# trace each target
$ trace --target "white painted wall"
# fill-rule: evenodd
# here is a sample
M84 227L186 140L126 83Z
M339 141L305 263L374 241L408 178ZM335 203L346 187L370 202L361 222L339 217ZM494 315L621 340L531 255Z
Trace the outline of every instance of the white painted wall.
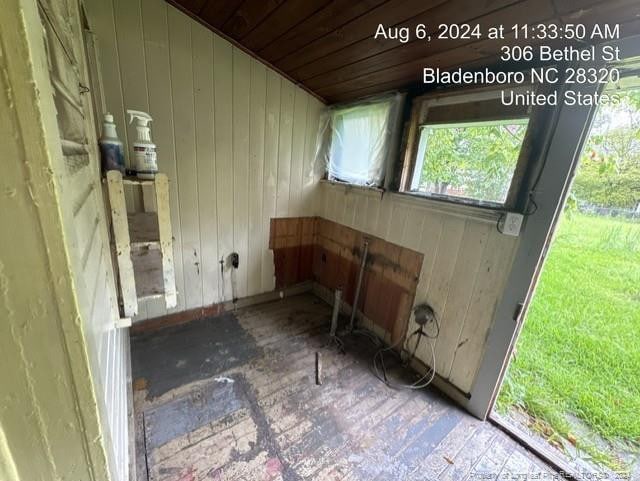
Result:
M496 230L497 213L399 194L388 193L383 196L376 191L322 182L322 195L316 214L424 254L422 270L414 304L428 302L434 309L442 327L436 345L436 372L464 392L470 391L484 352L485 340L494 318L496 306L501 297L507 277L510 271L517 238L502 235ZM429 366L432 361L431 352L426 343L422 344L416 356ZM411 319L409 331L418 328Z
M483 354L484 341L491 324L496 304L509 270L516 239L500 235L495 228L496 214L479 214L477 209L453 208L441 203L392 194L381 200L376 192L318 183L318 178L311 173L319 115L322 106L319 101L162 0L135 0L128 2L90 0L89 18L98 37L107 107L114 115L124 141L130 143L135 137L134 128L123 129L125 108L149 111L154 118L151 135L158 145L159 168L170 176L177 288L179 292L177 312L221 301L220 257L237 250L241 257L237 281L237 296L242 297L274 289L272 252L268 250L269 218L317 214L425 253L425 259L416 302L430 302L442 320L442 331L437 344L436 367L439 374L467 393L470 389ZM142 302L139 319L166 314L161 300ZM225 299L231 298L229 272L225 277ZM431 362L428 350L418 353L424 362ZM323 201L314 192L320 189Z
M308 215L317 178L310 174L321 102L162 0L89 0L88 17L98 38L107 109L113 113L123 141L129 146L135 138L135 128L124 129L126 108L147 111L153 116L152 137L157 146L159 169L169 175L178 303L175 312L220 302L222 297L219 259L235 251L240 254L240 267L237 273L237 296L242 297L272 290L275 286L272 254L268 247L269 221L271 217ZM166 314L162 300L141 302L139 320ZM231 279L228 271L225 280L225 299L231 299Z

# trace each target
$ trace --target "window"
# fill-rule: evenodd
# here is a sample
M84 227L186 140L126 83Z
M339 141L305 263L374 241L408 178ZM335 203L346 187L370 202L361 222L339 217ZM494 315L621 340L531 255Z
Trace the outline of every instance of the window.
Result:
M528 119L480 122L467 124L457 124L422 126L420 130L415 173L412 182L411 191L491 202L503 204L506 200L526 131Z
M482 92L473 94L426 97L415 101L410 134L401 189L407 192L458 202L495 207L513 207L511 201L517 193L518 186L514 180L518 175L529 122L529 112L525 106L503 106L495 92Z
M326 164L328 179L366 186L381 186L386 176L389 165L389 159L396 136L397 117L402 96L393 95L358 104L330 109L328 119L330 129L328 145L324 147L323 160Z

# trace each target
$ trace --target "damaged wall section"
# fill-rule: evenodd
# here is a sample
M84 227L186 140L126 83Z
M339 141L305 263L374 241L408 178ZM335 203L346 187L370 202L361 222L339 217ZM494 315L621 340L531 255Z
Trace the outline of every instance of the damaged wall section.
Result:
M329 220L318 217L271 218L270 247L274 253L276 287L283 288L311 279L327 289L343 288L343 300L352 307L353 304L364 243L368 241L369 245L366 270L364 274L358 308L365 317L370 320L395 342L404 335L410 317L423 260L423 254Z

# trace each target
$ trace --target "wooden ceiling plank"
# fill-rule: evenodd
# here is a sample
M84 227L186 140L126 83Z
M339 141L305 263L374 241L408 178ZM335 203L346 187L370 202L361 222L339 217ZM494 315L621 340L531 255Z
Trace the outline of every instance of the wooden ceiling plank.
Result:
M176 0L176 3L179 3L181 7L195 14L198 14L206 2L208 0Z
M590 8L597 4L602 3L607 0L554 0L554 4L558 15L565 15L571 12L574 12Z
M447 0L391 0L322 37L310 43L297 51L290 54L275 63L284 70L293 71L308 63L312 62L366 38L371 37L380 23L390 26L396 25L405 21L446 1Z
M270 14L286 0L245 1L240 6L222 26L221 29L229 36L236 39L241 39L258 25Z
M351 79L378 70L382 64L386 67L400 64L455 47L470 41L466 40L433 40L429 43L423 40L418 40L402 45L392 41L380 42L370 37L348 48L357 52L356 57L363 59L337 68L326 71L328 66L321 65L321 61L305 66L293 74L310 88L319 88ZM490 12L482 12L479 7L464 10L465 14L459 16L458 23L468 22L480 25L483 32L495 25L504 24L514 18L521 18L525 15L529 18L535 11L538 19L552 18L554 11L551 0L523 0ZM435 26L451 17L452 12L461 11L461 7L465 0L455 0L435 8L426 17L421 15L419 19L413 19L403 25L414 28L417 23L430 19L429 23ZM326 70L321 74L309 77L312 72ZM330 58L335 63L342 51ZM368 57L365 52L373 52Z
M462 67L469 70L482 67L499 65L496 45L501 45L504 41L490 40L482 40L472 44L459 47L427 58L389 69L382 70L371 75L325 89L315 90L330 103L353 100L366 96L391 90L421 85L421 67L427 65L437 66L444 70ZM608 13L597 11L582 20L589 26L594 24L613 23L621 23L621 32L627 37L640 34L640 18L637 17L627 21L629 10L621 7L619 12ZM510 41L510 45L525 45L524 40Z
M627 23L640 18L640 2L637 0L602 0L598 3L592 5L589 9L584 6L562 13L562 20L566 23L581 23L585 21L592 25L596 23L602 25L606 23ZM630 36L622 32L621 35ZM578 4L583 3L578 1Z
M257 52L301 22L328 4L330 0L286 0L262 22L258 25L247 35L242 39L242 43L249 49Z
M325 7L295 26L286 33L259 51L259 55L274 62L301 48L382 4L387 0L367 0L354 2L353 0L333 0Z
M202 20L213 27L221 30L222 25L229 19L240 6L243 0L208 0L197 14ZM177 3L182 5L185 0L173 0Z

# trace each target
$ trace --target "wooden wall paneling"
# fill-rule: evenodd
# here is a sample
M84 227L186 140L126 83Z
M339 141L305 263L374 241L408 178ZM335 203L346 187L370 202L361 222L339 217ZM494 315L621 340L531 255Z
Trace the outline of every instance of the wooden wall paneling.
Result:
M326 214L327 218L334 221L338 221L338 207L342 204L340 204L342 196L337 194L337 189L332 183L327 185L330 197L328 205L328 209Z
M371 0L355 2L351 0L334 0L310 16L295 25L273 42L258 52L260 56L274 63L286 56L296 51L315 40L336 29L381 4L386 0Z
M469 219L466 223L462 241L456 261L449 291L444 309L439 316L440 326L440 333L436 341L436 370L445 378L449 377L455 353L460 342L468 342L468 340L460 339L460 335L470 302L480 265L489 235L494 227L491 223L473 221Z
M215 150L216 163L215 167L216 189L218 212L217 220L218 246L218 257L226 259L233 251L233 157L232 136L233 106L232 102L233 82L232 71L233 67L232 54L232 46L226 40L214 35L214 96L215 110L214 114ZM225 291L222 296L227 300L231 300L231 283L227 272L225 272Z
M392 279L395 284L407 286L412 276L405 274L415 262L406 259L398 264L404 267L398 270L385 265L382 269L374 263L367 273L363 290L365 315L371 318L377 325L386 326L391 318L403 319L409 315L409 330L417 327L406 305L427 302L433 307L441 323L441 334L436 343L436 371L459 388L469 392L483 354L483 342L490 328L493 312L511 265L513 252L518 240L500 234L496 231L492 220L480 219L464 214L442 212L425 203L421 205L397 194L386 194L380 200L369 193L339 185L324 183L322 187L325 199L322 215L337 222L349 197L356 198L355 205L360 205L359 197L368 195L366 226L374 226L373 232L368 229L364 231L424 254L415 297L411 303L402 293L391 292L384 283L386 279ZM382 256L395 259L394 247L388 247L374 239L370 246L371 257ZM320 219L318 225L318 244L324 236L333 237L332 223ZM431 364L431 354L428 344L422 343L416 356L426 363ZM324 272L319 280L330 284L338 278L338 273ZM315 253L314 273L320 263L319 255ZM376 303L376 298L386 298L385 303ZM325 245L331 250L333 244L325 239ZM394 301L394 312L390 312L389 305ZM383 284L386 289L383 297L380 293ZM400 335L397 328L391 337ZM324 271L329 271L332 267L328 264Z
M278 166L280 126L282 78L272 70L268 69L266 76L265 135L263 185L263 201L262 226L263 246L268 238L270 219L276 216L278 180ZM275 285L273 254L271 250L262 248L262 291L272 290Z
M423 209L409 208L407 210L407 217L402 235L401 245L405 246L418 252L420 248L421 235L424 222L424 218L428 215Z
M430 281L427 293L424 300L432 307L438 319L441 320L446 305L448 293L450 288L456 260L459 254L462 239L465 225L465 220L460 218L452 217L446 217L443 222L442 232L440 236L437 254ZM431 363L431 356L430 351L426 343L422 343L418 350L420 358L424 360L428 359Z
M106 107L106 112L112 113L125 149L125 160L129 166L126 132L126 120L124 114L124 104L118 48L116 42L106 41L104 39L112 39L116 37L113 1L87 0L87 5L92 14L89 19L92 30L96 33L102 68L101 70L103 82L104 95L107 100Z
M248 230L249 208L248 204L249 150L250 86L251 59L247 54L234 47L232 56L233 64L233 199L233 243L235 252L239 253L240 263L236 273L237 288L236 297L243 297L247 296L248 276Z
M118 128L118 133L123 143L126 165L131 167L131 156L128 149L129 137L125 112L130 98L124 96L124 90L132 85L126 82L132 80L128 73L123 70L130 67L140 74L139 65L144 66L144 53L138 49L131 52L122 52L120 46L117 42L101 42L101 39L108 37L116 38L116 25L124 18L125 25L130 26L138 24L140 17L140 13L136 11L136 2L122 2L118 4L112 1L106 2L92 1L96 14L91 18L92 27L96 33L99 41L100 59L103 66L102 72L104 93L110 99L115 99L106 104L107 112L111 113ZM131 186L125 186L124 193L128 209L134 209L140 205ZM138 316L147 314L146 302L139 302L138 307ZM141 46L141 28L138 28L132 40ZM139 91L146 89L145 81L134 87ZM143 70L141 79L146 78Z
M302 241L302 225L301 218L298 217L289 219L287 233L287 240L286 244L287 250L287 261L285 278L286 280L286 285L293 285L299 282L300 264L300 253Z
M284 2L276 9L262 22L242 38L242 44L253 51L259 50L266 46L290 29L292 24L296 23L298 19L303 19L310 15L329 2L329 0L307 0L303 2L290 1Z
M125 129L120 128L118 133L124 137L125 156L129 159L128 166L133 167L132 145L137 137L135 123L130 124L126 110L131 109L148 112L149 108L146 78L147 73L145 68L146 62L144 50L141 5L140 1L128 1L114 0L114 18L117 34L116 38L120 67L122 89L124 104L123 118L127 120Z
M197 182L198 176L196 158L193 83L193 68L191 30L193 22L184 14L174 9L170 9L168 14L170 63L171 67L171 85L173 104L174 129L177 170L175 181L178 187L178 208L180 212L180 227L182 231L182 253L184 284L184 297L186 309L202 305L202 284L200 268L201 259L200 252L199 219Z
M209 30L198 24L192 23L193 88L194 104L197 177L197 188L199 215L200 249L200 274L202 285L203 306L211 305L219 301L219 273L217 227L217 207L215 173L214 114L214 79L213 36Z
M420 244L418 251L424 254L422 269L417 288L417 294L416 303L425 302L433 274L433 271L438 253L438 248L443 229L444 219L442 215L426 210L424 214L424 218L422 230L420 237Z
M416 40L403 44L388 42L381 42L369 36L343 50L337 51L327 59L321 59L315 69L308 64L306 73L300 77L309 88L317 89L374 72L384 66L385 68L411 61L471 42L463 39L452 39L445 42L433 42L426 46L423 40ZM486 3L461 0L454 0L437 5L433 8L400 24L400 28L406 27L413 32L420 22L429 26L429 33L435 36L439 24L449 22L454 16L457 22L471 21L480 25L484 32L490 26L513 23L513 18L520 18L523 12L529 12L535 8L538 15L543 14L542 19L553 15L551 0L526 0L522 3L518 0L504 0L493 3L488 7ZM324 69L323 73L317 74L320 67ZM354 58L358 61L349 61Z
M359 195L356 199L354 209L354 214L353 227L358 230L363 231L365 230L365 226L367 202L367 196L363 195Z
M321 194L319 198L320 200L320 209L317 215L325 218L329 218L328 213L330 209L330 205L333 201L334 196L331 194L329 185L323 183L319 185L319 190Z
M291 72L296 79L305 72L304 66L315 60L326 57L333 53L358 41L371 36L383 18L386 25L396 25L446 0L406 0L398 2L392 1L386 2L322 37L281 59L276 65L287 72Z
M278 217L284 217L289 215L289 201L291 158L293 119L293 113L295 89L294 85L287 81L282 81L280 122L278 150L277 187L276 212Z
M342 205L343 209L340 222L348 227L353 228L354 224L355 214L356 214L355 210L357 195L351 193L345 197L345 201Z
M378 218L377 216L375 235L384 239L388 238L390 230L390 226L392 213L393 209L393 202L391 198L387 195L383 195L379 206L378 213Z
M316 129L322 104L261 64L253 60L248 61L267 78L263 81L254 78L253 66L234 77L234 56L248 58L217 35L204 31L200 25L160 0L141 0L116 6L121 15L129 11L132 18L116 25L112 8L107 24L96 37L113 54L114 68L109 68L110 86L119 84L120 90L105 92L107 105L120 104L121 134L125 138L124 96L153 116L152 136L158 147L159 170L169 175L176 280L179 306L171 311L210 304L222 296L215 294L220 286L219 258L240 250L244 279L238 282L242 292L266 292L274 287L272 256L267 248L269 219L279 212L289 216L311 212L314 208L306 196L314 199L319 172L307 175L306 166L314 163L307 157L315 152ZM161 302L141 301L141 314L136 319L163 314ZM139 188L130 188L128 195L132 211L145 204ZM119 72L135 58L139 61L127 76L130 80L136 75L145 79L135 84ZM262 83L264 100L254 109L255 86ZM126 47L127 40L135 44L120 62L118 51ZM89 16L105 9L103 3L95 4ZM230 298L230 277L226 271L226 299ZM242 82L246 83L245 96L240 93ZM258 276L249 280L249 269ZM238 212L247 214L238 222ZM249 222L249 215L260 222ZM238 158L246 159L238 167ZM208 45L205 36L212 37Z
M320 203L323 199L319 192L318 183L320 179L324 174L324 167L317 165L315 157L316 145L321 113L323 109L323 105L315 98L309 97L308 102L305 137L304 144L302 180L301 191L301 206L303 210L303 215L318 215L320 211L321 207Z
M249 133L249 183L248 194L249 210L248 214L249 230L249 248L247 257L248 277L248 296L263 292L262 261L263 251L268 250L263 233L265 222L263 215L263 197L265 150L266 107L266 67L258 61L251 59L251 79Z
M126 202L127 212L133 213L136 212L140 212L144 210L142 196L142 192L139 186L131 184L124 184L124 191Z
M391 217L389 221L389 233L388 237L389 241L395 244L401 244L403 240L403 233L408 216L408 211L407 206L401 203L396 203L393 207Z
M368 197L366 203L366 209L363 213L364 221L364 228L365 232L372 234L376 232L377 224L378 217L380 208L380 197L376 192L376 195Z
M506 279L508 269L512 262L517 239L500 234L496 229L492 229L489 239L492 248L485 249L477 278L467 313L459 339L449 378L451 382L465 392L470 392L472 386L485 349L485 341L492 322L497 304L496 293L502 292Z
M223 1L213 0L207 0L205 4L199 9L200 16L210 25L216 28L221 28L231 17L238 7L242 4L242 0L227 0ZM184 0L181 0L177 3L184 4Z
M335 211L336 211L335 206L338 201L339 197L335 191L334 193L334 185L328 183L323 185L326 192L326 209L323 216L327 219L335 221L336 220Z
M417 24L427 24L433 37L439 24L451 22L476 24L485 30L490 26L515 23L568 22L578 19L588 25L594 22L621 24L624 38L640 33L640 22L632 14L636 0L582 0L578 2L545 0L496 0L489 2L469 2L465 0L369 0L362 2L349 2L342 0L316 0L305 2L254 1L208 2L200 9L201 0L171 0L213 28L234 39L242 47L271 63L291 79L302 83L305 88L333 103L391 90L421 85L416 74L424 64L445 68L464 66L467 70L496 65L500 46L505 41L457 39L446 42L432 42L428 44L418 39L400 44L373 38L373 34L380 23L414 31ZM532 44L535 40L529 39L518 45Z
M296 87L294 97L293 127L292 138L291 161L290 181L289 204L289 215L294 216L301 216L303 211L302 200L303 170L305 147L305 136L307 125L307 112L309 101L309 96L300 88Z
M475 41L457 42L454 47L441 50L431 50L425 54L412 60L396 65L387 65L372 71L365 75L360 75L340 81L329 81L325 86L316 88L315 92L334 101L334 95L338 97L355 98L354 95L360 96L361 92L365 93L370 90L379 92L384 91L383 86L390 85L401 86L421 82L421 74L423 65L436 65L443 70L460 66L470 69L475 66L495 64L499 57L495 52L499 51L499 47L506 41L511 45L519 45L523 46L529 44L531 40L521 39L516 40L511 33L505 33L505 40L486 39ZM539 17L537 21L547 21L551 18L543 15Z
M153 119L152 126L153 140L157 147L158 169L169 176L169 199L171 214L172 234L174 238L173 253L177 295L177 304L173 312L185 309L185 288L183 270L181 215L178 201L177 164L174 136L173 95L171 78L168 15L170 8L163 0L142 0L142 11L149 105L149 112Z
M200 11L204 6L207 2L207 0L182 0L179 2L181 6L192 12L200 12Z
M445 49L431 50L426 54L420 55L411 60L396 64L396 57L390 52L384 55L389 59L381 58L382 62L370 61L368 68L366 60L353 67L355 71L342 75L341 79L327 77L326 86L317 86L314 91L334 102L366 95L409 84L415 84L420 80L414 73L421 71L420 66L425 64L436 65L441 68L451 68L464 65L468 70L483 65L490 65L497 62L496 52L504 42L490 39L462 43L458 40ZM496 15L512 20L516 14L523 16L524 12L528 12L526 21L530 23L553 21L553 11L549 2L540 4L539 9L537 3L517 4L485 17L483 21L494 25ZM630 5L624 0L615 4L609 3L601 11L597 8L581 13L581 22L588 24L596 21L603 22L602 18L607 18L609 22L623 22L627 19ZM506 38L513 45L522 45L531 44L530 40L514 40L510 34ZM628 28L623 35L628 36L637 32L638 26L628 21ZM296 78L310 78L295 71ZM358 73L360 69L355 67L365 67L362 74Z
M281 5L281 1L272 0L270 1L262 1L242 2L228 19L224 23L221 28L226 34L235 39L240 39L250 32L272 12ZM235 2L229 2L232 4Z

